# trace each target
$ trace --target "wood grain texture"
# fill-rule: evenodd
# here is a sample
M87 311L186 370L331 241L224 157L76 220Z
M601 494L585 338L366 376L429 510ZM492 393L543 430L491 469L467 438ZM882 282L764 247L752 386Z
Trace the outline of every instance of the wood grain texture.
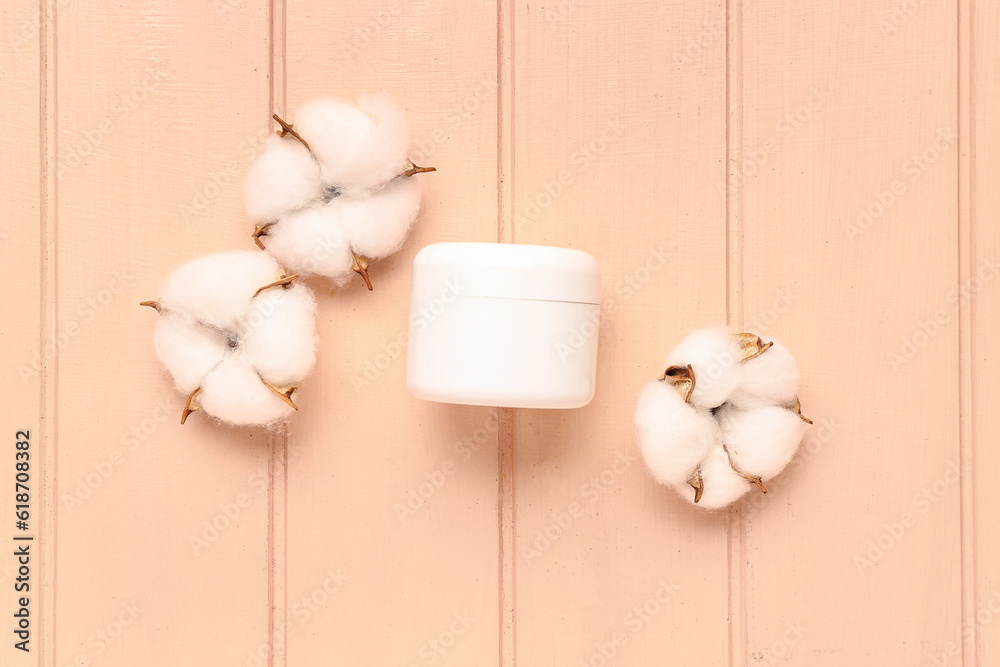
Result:
M670 347L694 326L724 322L726 298L725 203L716 187L725 181L726 73L725 8L722 3L558 3L544 7L515 3L514 156L514 241L567 246L591 252L602 265L603 289L597 395L588 407L572 411L518 410L517 449L517 665L660 664L667 659L676 664L723 665L727 663L727 516L697 512L649 478L634 443L633 410L640 387L662 374L662 361ZM688 641L692 627L715 641Z
M926 652L946 642L961 619L960 488L957 313L947 299L958 277L957 164L957 28L955 4L928 4L892 23L891 8L854 1L833 6L815 3L795 13L757 3L743 6L742 187L744 321L765 320L780 291L794 301L788 313L776 313L766 335L786 341L797 357L804 378L801 396L804 411L815 420L798 462L746 519L746 647L736 664L924 664Z
M41 426L43 374L50 368L51 355L45 354L47 337L42 325L45 302L43 290L43 221L45 205L42 186L43 114L41 93L43 78L41 50L43 23L37 2L11 1L0 3L0 23L3 27L3 39L0 43L0 72L7 93L0 102L0 122L8 130L0 135L0 151L6 157L0 164L5 216L0 228L0 258L9 279L0 293L0 312L4 317L0 332L0 366L3 370L4 407L0 414L0 427L6 468L11 470L0 498L0 513L12 528L15 520L14 455L18 431L29 431L30 518L28 531L10 531L20 535L38 537L44 533L43 518L44 440ZM0 562L0 587L5 593L0 600L0 615L10 620L19 609L15 587L19 564L13 553L16 545L6 535ZM30 608L36 630L43 613L40 571L41 542L30 544L35 557L35 589L30 591ZM31 657L14 648L15 637L0 644L0 661L5 665L31 665ZM37 653L41 649L38 631L29 646Z
M29 655L0 644L3 665L596 665L991 665L1000 662L1000 506L990 484L1000 473L996 410L1000 196L995 185L1000 149L1000 7L987 1L771 4L728 0L452 3L444 0L223 0L92 5L68 0L0 0L0 153L4 213L0 249L8 279L0 293L5 453L19 428L32 430L35 646ZM413 130L413 160L440 170L422 177L426 204L403 251L372 266L373 294L357 282L335 292L317 280L321 344L317 371L296 394L302 409L283 433L217 427L197 413L179 426L182 400L152 355L153 310L138 307L181 262L214 251L252 248L242 194L243 176L273 128L268 118L322 94L347 99L384 88L405 108ZM574 411L503 410L421 403L404 389L411 258L428 242L464 240L560 245L589 251L602 263L604 288L598 392L590 406ZM631 423L636 396L687 330L723 321L787 343L802 366L802 407L816 421L790 471L725 513L699 512L653 482L639 460ZM14 613L14 558L0 554L0 614ZM14 497L0 493L0 526L12 526ZM0 482L6 489L14 456L2 455Z
M242 211L241 173L249 163L245 153L268 107L268 13L266 2L197 5L148 2L95 8L79 3L59 3L57 25L58 149L47 157L57 165L58 301L56 331L67 331L70 340L58 353L56 446L58 461L56 636L54 662L136 666L154 655L164 664L237 664L267 639L267 504L260 492L267 486L268 452L264 431L222 428L196 412L182 428L179 421L183 401L153 355L151 333L157 313L137 303L157 297L158 284L180 263L206 253L249 246ZM225 51L233 68L219 66L219 51Z
M405 389L405 336L408 330L409 276L413 256L420 247L435 241L494 241L497 233L497 8L489 3L321 2L292 0L287 4L287 105L290 112L320 94L353 100L364 91L386 90L406 109L414 141L413 161L439 170L423 177L425 200L415 230L400 253L372 266L373 293L358 280L335 293L321 283L319 332L323 342L314 376L304 383L300 394L302 411L291 424L288 478L288 665L324 664L334 655L343 664L495 664L499 649L496 409L444 405L417 401ZM309 602L327 598L322 588L330 571L345 578L322 606Z
M1000 101L1000 43L995 39L1000 27L1000 7L995 3L968 0L959 8L968 23L961 52L968 76L960 100L968 133L968 157L964 162L964 218L968 256L958 297L963 311L968 313L963 363L967 392L962 407L973 472L969 476L971 512L962 519L967 534L965 561L972 561L975 575L964 590L965 612L960 638L952 627L952 641L965 644L965 654L975 661L965 663L984 666L1000 662L1000 537L995 528L1000 520L1000 506L993 488L1000 473L1000 452L996 445L1000 436L1000 417L994 409L1000 360L997 355L996 332L1000 330L1000 232L1000 198L996 186L1000 157L1000 126L994 111ZM957 663L950 644L938 649Z

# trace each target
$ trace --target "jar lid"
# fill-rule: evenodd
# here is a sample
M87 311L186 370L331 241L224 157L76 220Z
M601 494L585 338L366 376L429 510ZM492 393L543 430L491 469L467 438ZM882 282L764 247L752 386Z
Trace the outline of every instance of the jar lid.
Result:
M427 279L439 283L449 280L454 281L456 292L461 296L570 302L596 305L600 303L601 280L599 264L593 256L583 251L558 247L516 244L461 242L430 244L418 252L414 259L414 280Z

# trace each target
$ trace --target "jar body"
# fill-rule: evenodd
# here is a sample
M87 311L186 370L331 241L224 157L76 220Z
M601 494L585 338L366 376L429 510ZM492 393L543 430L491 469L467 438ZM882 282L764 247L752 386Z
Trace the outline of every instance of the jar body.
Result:
M593 257L579 251L556 248L494 244L436 244L421 250L414 262L406 383L416 397L439 402L522 408L576 408L587 404L595 393L599 323L599 268ZM561 280L572 287L563 289Z

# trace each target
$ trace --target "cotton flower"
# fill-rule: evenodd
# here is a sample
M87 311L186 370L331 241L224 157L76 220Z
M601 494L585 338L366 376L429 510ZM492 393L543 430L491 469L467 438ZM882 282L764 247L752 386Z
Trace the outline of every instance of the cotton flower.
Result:
M659 381L648 384L640 395L635 416L640 450L654 479L677 490L685 499L707 509L721 508L739 499L755 485L766 494L765 482L778 474L792 459L810 421L802 416L797 395L799 375L794 359L784 346L763 340L751 333L729 334L723 327L695 330L666 357L667 369Z
M661 483L669 485L686 484L713 446L721 442L719 427L710 412L696 408L686 402L670 382L661 380L648 383L639 396L635 419L638 435L638 443L649 471Z
M740 364L738 384L728 398L728 402L742 408L748 408L767 405L779 405L791 407L797 399L799 380L799 372L794 359L787 347L773 340L771 345L764 351Z
M407 178L390 182L377 195L360 199L343 195L288 214L277 224L268 229L266 250L284 265L303 275L316 274L330 278L339 285L347 281L351 274L368 268L368 261L388 257L401 247L417 215L420 203L420 185L416 180Z
M722 431L722 438L734 469L751 478L766 481L776 476L792 459L804 434L807 425L798 414L782 406L766 406L743 410L726 403L717 415Z
M263 152L250 169L245 182L247 212L252 220L263 223L274 222L290 212L305 208L324 198L326 191L319 165L305 145L290 136L283 137L273 136L268 141Z
M160 311L153 338L157 356L170 373L178 389L189 397L180 421L184 423L191 412L199 410L232 425L264 425L286 418L296 409L291 395L313 367L317 344L314 320L316 305L312 292L286 274L267 253L238 251L200 257L178 268L164 283L159 301L142 302Z
M720 442L711 448L707 455L700 463L696 476L696 492L693 496L690 492L690 483L685 485L673 484L674 488L687 500L705 509L717 509L729 505L744 496L752 487L750 482L732 468L724 447Z
M294 273L323 275L342 285L353 272L361 275L369 289L373 289L367 271L370 261L388 256L401 248L417 215L421 196L419 183L410 176L435 169L415 166L407 157L411 137L403 112L387 94L362 96L357 106L326 98L308 102L299 109L292 125L275 116L282 127L278 137L272 138L248 175L246 186L247 210L256 224L254 240Z
M725 327L715 327L695 330L684 339L667 357L665 363L667 367L684 367L690 364L697 379L690 400L692 404L705 409L712 409L722 404L737 385L739 377L740 348Z
M410 147L410 133L403 110L385 92L374 95L362 95L356 107L341 101L328 98L317 99L304 104L295 115L295 129L308 143L320 166L324 183L340 188L344 194L361 194L380 188L410 168L407 152Z

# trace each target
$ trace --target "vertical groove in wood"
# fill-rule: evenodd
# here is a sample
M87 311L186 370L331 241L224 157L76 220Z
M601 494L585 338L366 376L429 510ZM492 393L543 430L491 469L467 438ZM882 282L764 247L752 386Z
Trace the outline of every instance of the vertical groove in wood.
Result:
M498 480L499 582L499 664L503 667L513 667L516 663L516 503L516 451L517 411L509 408L498 408ZM514 34L514 8L512 0L497 0L497 201L498 213L497 241L503 243L515 243L514 204Z
M497 153L498 185L498 242L514 243L513 196L514 142L513 136L514 122L514 90L513 86L514 68L514 15L513 0L497 0L497 133L498 149Z
M957 310L952 310L958 267L956 103L956 4L929 4L901 20L887 7L852 1L834 6L810 2L806 11L791 14L763 4L743 4L744 167L751 167L752 153L763 147L755 168L744 173L741 211L745 241L743 302L748 319L766 311L779 290L794 294L795 302L766 334L788 341L800 365L802 399L814 419L795 463L747 518L746 629L751 657L783 654L777 664L957 664L961 661L962 571L960 503ZM848 390L847 378L870 377L873 382L863 396ZM899 66L917 52L926 56L918 65ZM858 343L842 346L844 331L851 331ZM852 486L845 488L840 471L851 470ZM942 384L927 385L928 377L947 378ZM893 614L877 614L891 600Z
M288 473L287 466L288 434L287 427L268 430L269 454L268 525L268 614L269 667L282 667L286 666L287 650L287 495ZM270 0L269 45L269 66L270 70L269 105L270 113L286 117L285 25L285 0ZM270 125L270 116L265 122Z
M974 412L973 317L976 295L971 293L968 299L959 301L959 334L958 339L959 361L959 428L961 547L961 571L962 643L962 664L966 667L974 667L979 664L977 611L979 607L978 578L976 552L976 497ZM958 131L958 285L971 285L976 258L972 237L975 214L974 191L975 145L975 92L973 87L975 62L974 21L974 0L958 0L958 95L957 99Z
M56 157L57 153L56 46L56 0L39 0L41 32L40 48L41 68L40 105L41 223L41 289L39 350L46 350L46 339L55 341L58 323L57 186ZM53 356L41 354L40 401L40 438L43 475L42 479L41 508L38 536L42 557L40 609L41 625L39 635L39 665L55 665L56 619L57 490L57 394L58 352L53 344Z
M1000 169L1000 126L996 121L996 108L1000 102L1000 43L995 38L1000 21L1000 4L967 0L959 7L967 10L967 39L961 54L968 65L968 107L962 118L968 121L968 151L969 159L966 165L971 280L960 287L971 297L968 354L970 375L967 384L971 385L970 403L962 402L963 409L972 419L969 435L971 469L962 470L972 477L970 494L971 544L963 543L963 558L967 548L973 549L975 601L975 658L979 666L1000 664L1000 623L997 616L1000 590L1000 535L993 529L1000 518L1000 503L993 488L1000 471L1000 450L995 446L1000 437L1000 420L995 409L996 378L1000 373L1000 358L996 353L996 333L1000 328L1000 302L997 298L997 260L1000 255L1000 237L996 223L1000 216L1000 195L995 187L996 175ZM969 602L963 598L963 609L971 609Z
M517 410L509 408L498 408L498 451L499 563L499 591L500 611L499 664L503 667L514 667L516 663L516 507L515 501L516 479L516 448Z
M726 15L726 188L726 313L728 327L742 330L744 317L743 308L743 236L741 213L741 192L740 171L742 155L742 65L742 23L741 0L727 0ZM746 569L746 542L744 513L745 501L741 500L729 513L727 545L729 584L727 600L729 615L729 666L734 667L745 664L747 651L745 583Z
M286 550L287 546L287 522L286 518L287 498L287 430L271 430L268 435L270 447L270 468L268 534L268 589L269 611L268 627L269 641L269 667L283 667L286 663L287 606L286 602L287 564Z

